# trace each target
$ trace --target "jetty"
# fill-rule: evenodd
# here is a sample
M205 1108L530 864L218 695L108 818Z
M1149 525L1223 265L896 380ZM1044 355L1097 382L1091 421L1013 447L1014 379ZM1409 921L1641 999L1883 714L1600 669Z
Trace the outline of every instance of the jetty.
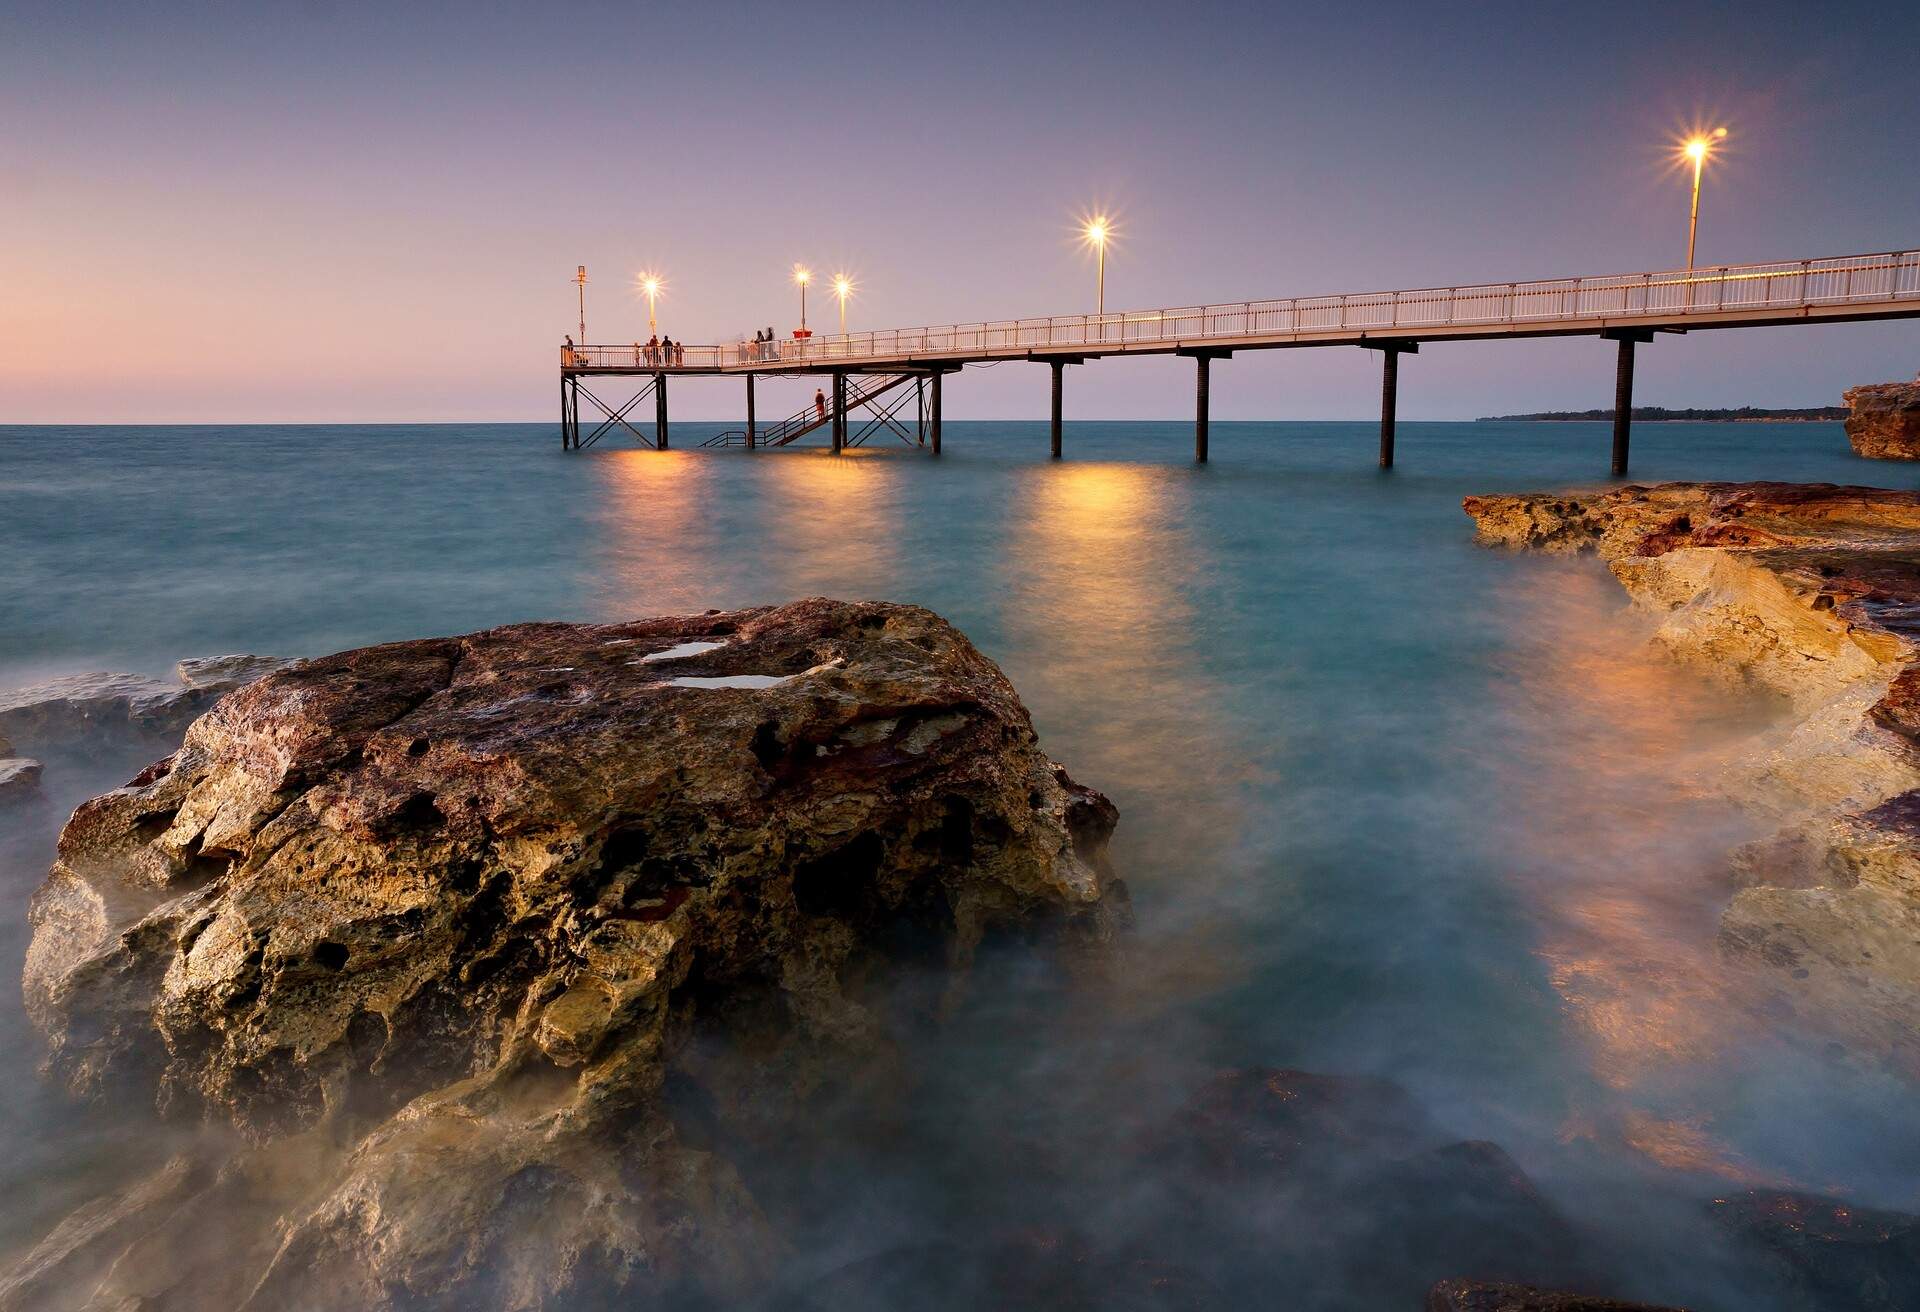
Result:
M1050 455L1061 458L1064 369L1099 358L1173 354L1196 364L1194 460L1207 461L1210 365L1241 351L1352 346L1381 354L1380 467L1393 466L1400 355L1417 353L1423 343L1591 335L1616 344L1611 473L1624 476L1628 468L1635 350L1665 333L1920 317L1920 249L1692 269L1255 300L1209 305L1050 316L675 348L671 360L643 343L564 345L560 357L562 448L582 451L617 429L658 450L670 447L668 379L686 376L739 376L745 379L745 425L705 440L704 447L781 448L824 428L836 453L884 432L938 455L942 447L942 379L967 365L1020 359L1051 369ZM762 376L821 375L822 402L761 427L755 409L755 380ZM639 389L615 404L602 399L587 384L598 379L638 379ZM651 434L630 419L650 397L655 407ZM597 426L582 432L581 398L601 412Z

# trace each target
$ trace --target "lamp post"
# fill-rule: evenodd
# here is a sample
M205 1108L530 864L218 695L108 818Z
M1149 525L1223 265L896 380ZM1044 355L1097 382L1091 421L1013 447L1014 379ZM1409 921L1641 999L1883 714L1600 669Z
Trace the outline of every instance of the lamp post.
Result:
M847 336L846 315L846 301L854 289L854 284L846 274L838 274L834 276L833 289L839 303L839 323L840 335L843 339Z
M1723 126L1708 134L1697 135L1684 142L1682 154L1691 161L1693 170L1691 203L1687 251L1687 269L1690 274L1695 266L1695 252L1701 183L1704 164L1715 145L1727 136L1728 130Z
M578 266L575 280L578 288L579 298L579 340L581 344L585 344L586 338L584 322L584 289L588 280L586 266L583 264Z
M649 271L641 273L638 277L639 289L645 294L648 304L648 326L651 335L657 335L656 300L664 285L663 280L656 274Z
M800 299L800 330L797 336L810 336L806 320L806 290L811 278L811 272L803 266L795 265L793 273L793 279L799 289Z
M1099 316L1104 316L1104 274L1105 254L1111 230L1110 220L1104 215L1097 215L1085 223L1083 237L1097 252L1096 312Z

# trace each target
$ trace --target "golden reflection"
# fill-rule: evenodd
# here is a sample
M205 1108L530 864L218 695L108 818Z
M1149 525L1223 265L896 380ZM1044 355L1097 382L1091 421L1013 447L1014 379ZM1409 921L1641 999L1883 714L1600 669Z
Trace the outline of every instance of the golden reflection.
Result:
M719 550L710 513L716 464L710 453L670 450L621 449L602 452L591 466L606 482L606 492L598 511L604 523L602 586L608 615L625 618L689 612L740 604L741 590L724 572L735 554ZM699 570L690 573L680 562L699 561Z
M1601 1081L1622 1103L1604 1109L1576 1109L1569 1125L1611 1124L1618 1139L1659 1164L1742 1179L1748 1169L1715 1141L1709 1127L1664 1105L1683 1096L1690 1071L1721 1070L1753 1035L1738 988L1714 949L1727 850L1752 835L1752 825L1703 785L1767 713L1751 700L1726 691L1647 648L1651 621L1628 611L1612 578L1584 563L1530 562L1504 600L1522 618L1501 689L1510 747L1497 766L1510 811L1500 821L1513 840L1511 881L1536 920L1537 950Z
M1236 898L1219 887L1244 814L1240 796L1249 781L1248 752L1230 744L1191 588L1211 565L1190 528L1183 471L1144 465L1074 462L1047 467L1022 482L1007 515L1008 548L998 563L1009 595L1004 607L1010 647L997 655L1034 713L1042 738L1063 761L1099 763L1083 780L1113 795L1123 816L1114 851L1122 872L1143 899L1176 884L1182 895L1153 911L1153 970L1131 980L1137 1005L1163 1009L1230 984L1242 971L1221 947Z
M756 459L750 472L760 484L765 510L755 518L766 538L759 563L767 597L782 600L811 595L829 595L845 599L904 600L898 593L899 572L892 563L901 550L902 517L899 502L898 472L881 452L854 449L837 456L824 451L773 453Z

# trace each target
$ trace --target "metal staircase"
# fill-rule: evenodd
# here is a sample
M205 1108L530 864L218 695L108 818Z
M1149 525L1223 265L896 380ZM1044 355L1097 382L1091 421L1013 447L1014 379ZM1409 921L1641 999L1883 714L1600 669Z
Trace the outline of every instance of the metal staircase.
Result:
M919 373L849 375L846 386L845 407L849 417L855 408L865 406L875 416L856 433L849 432L847 446L860 446L879 428L886 427L911 445L919 439L894 417L910 396L918 396L918 389L898 395L889 405L876 404L885 396L922 377ZM811 405L773 424L756 427L755 445L763 447L783 447L835 420L830 388L824 409ZM747 445L746 429L732 429L717 434L701 443L708 448Z

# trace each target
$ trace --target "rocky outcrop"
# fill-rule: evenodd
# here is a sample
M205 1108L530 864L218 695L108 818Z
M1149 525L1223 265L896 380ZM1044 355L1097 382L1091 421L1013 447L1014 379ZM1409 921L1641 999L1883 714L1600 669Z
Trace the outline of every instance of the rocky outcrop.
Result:
M1775 694L1788 714L1754 746L1745 772L1727 785L1741 801L1780 827L1776 835L1734 854L1734 874L1744 885L1723 917L1721 947L1738 958L1775 967L1788 999L1850 1029L1861 1044L1911 1066L1920 1060L1920 493L1853 487L1756 483L1635 486L1598 494L1469 497L1464 504L1486 541L1556 551L1595 549L1637 602L1661 616L1655 643L1718 678Z
M709 1129L693 1148L663 1093L669 1074L694 1085L723 1128L774 1101L791 1113L833 1077L885 1083L895 1019L887 978L902 965L945 972L951 995L989 935L1038 934L1082 954L1108 939L1125 905L1104 857L1115 809L1046 759L1006 678L952 627L920 608L813 600L776 608L600 626L534 624L347 652L284 668L233 694L192 725L179 752L73 814L34 910L24 989L54 1076L83 1098L150 1100L167 1115L233 1126L249 1144L207 1184L175 1185L142 1231L188 1234L194 1215L234 1216L218 1242L240 1262L203 1268L172 1254L165 1306L523 1307L692 1292L730 1300L762 1278L782 1247ZM102 1306L152 1296L155 1266L106 1241L80 1245ZM60 1269L58 1247L26 1259L41 1280ZM740 1060L683 1059L719 1047Z
M232 655L198 660L183 660L177 664L178 683L123 673L87 673L63 677L0 694L0 734L34 750L59 750L98 733L131 734L170 748L189 724L223 695L289 662L278 658L244 655Z
M1715 1201L1710 1208L1716 1224L1778 1278L1789 1297L1783 1306L1814 1312L1899 1312L1920 1306L1920 1216L1858 1207L1834 1199L1784 1191L1751 1191Z
M1846 432L1855 453L1868 459L1920 460L1920 378L1913 382L1866 385L1849 389L1842 396L1850 412L1844 423Z

